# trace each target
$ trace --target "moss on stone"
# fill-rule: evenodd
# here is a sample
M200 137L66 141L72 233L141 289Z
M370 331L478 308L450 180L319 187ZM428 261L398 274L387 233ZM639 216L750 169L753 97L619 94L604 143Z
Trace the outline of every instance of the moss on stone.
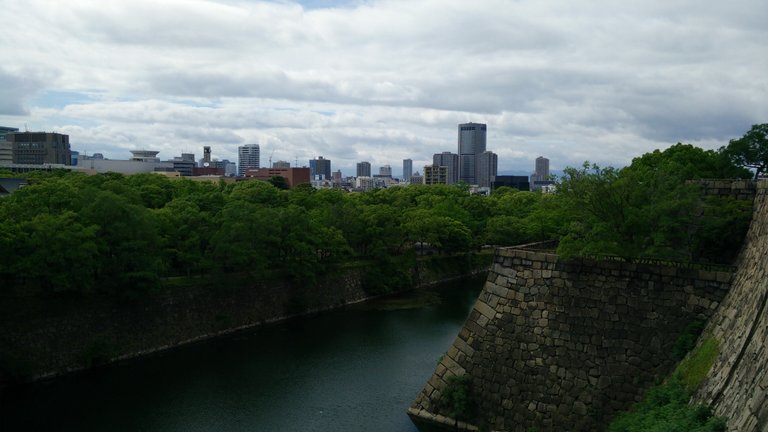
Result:
M719 342L713 337L708 337L681 362L674 373L679 376L689 392L694 392L706 378L719 353Z

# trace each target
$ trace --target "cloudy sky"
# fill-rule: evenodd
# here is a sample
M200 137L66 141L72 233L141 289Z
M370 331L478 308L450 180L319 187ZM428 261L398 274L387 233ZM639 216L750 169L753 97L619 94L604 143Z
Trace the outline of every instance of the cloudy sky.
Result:
M619 167L642 153L681 141L715 149L744 134L754 124L768 122L768 8L764 0L700 1L656 0L487 0L255 1L247 0L4 0L0 48L0 125L69 134L73 149L117 159L128 159L130 149L157 149L164 160L188 151L201 158L203 144L212 146L214 158L236 160L238 144L260 143L264 166L269 157L307 164L308 159L322 155L346 175L353 175L356 161L369 160L375 168L388 163L398 175L403 158L413 158L415 170L430 162L433 153L457 150L457 124L470 121L488 123L488 149L498 153L501 173L529 173L538 155L549 157L553 169L579 165L586 160Z

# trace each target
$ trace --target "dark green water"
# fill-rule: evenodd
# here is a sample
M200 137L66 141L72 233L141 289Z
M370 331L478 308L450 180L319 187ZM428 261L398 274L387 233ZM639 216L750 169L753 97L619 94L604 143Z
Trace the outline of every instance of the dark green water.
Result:
M82 431L361 431L416 432L405 412L433 371L437 360L451 344L484 282L484 278L442 285L436 289L441 302L404 309L392 309L412 302L408 299L385 300L269 326L72 376L37 384L4 396L0 401L0 430L4 432L21 430Z

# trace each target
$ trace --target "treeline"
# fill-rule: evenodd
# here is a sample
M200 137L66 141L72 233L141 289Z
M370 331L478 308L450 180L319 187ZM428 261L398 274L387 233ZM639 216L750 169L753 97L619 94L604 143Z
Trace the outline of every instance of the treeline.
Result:
M337 190L316 190L306 185L284 191L267 182L207 183L148 174L126 176L112 173L91 176L63 171L28 173L29 185L0 201L0 285L6 292L29 293L60 291L137 292L156 286L159 278L246 271L260 278L279 277L305 281L355 260L375 261L382 274L426 250L443 254L465 253L486 245L509 245L560 238L560 252L566 255L597 253L715 262L729 261L735 256L750 218L750 203L712 197L701 198L698 187L685 181L697 178L749 178L751 173L730 163L722 154L679 143L666 151L646 154L622 170L592 166L566 170L553 195L499 188L489 197L470 195L464 186L414 186L350 193Z

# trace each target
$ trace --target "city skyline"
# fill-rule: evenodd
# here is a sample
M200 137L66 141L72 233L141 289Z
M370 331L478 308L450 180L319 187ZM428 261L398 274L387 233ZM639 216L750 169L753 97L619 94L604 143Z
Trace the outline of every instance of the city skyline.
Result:
M622 167L635 155L683 142L714 150L768 117L768 58L764 54L766 8L756 1L738 0L736 5L651 2L600 4L589 2L481 2L331 1L284 2L213 0L157 2L115 0L108 9L89 1L8 0L2 7L8 18L0 45L7 60L0 68L0 124L25 130L55 132L70 135L72 146L83 154L102 153L106 158L121 159L129 150L154 149L166 158L210 145L219 159L237 160L237 147L255 142L275 160L305 162L322 154L333 159L334 167L351 174L360 160L399 168L402 159L411 158L418 169L431 162L432 155L455 147L455 124L477 122L488 124L487 146L498 155L500 173L530 174L531 161L541 153L551 158L553 172L588 161ZM454 28L483 29L455 34Z

